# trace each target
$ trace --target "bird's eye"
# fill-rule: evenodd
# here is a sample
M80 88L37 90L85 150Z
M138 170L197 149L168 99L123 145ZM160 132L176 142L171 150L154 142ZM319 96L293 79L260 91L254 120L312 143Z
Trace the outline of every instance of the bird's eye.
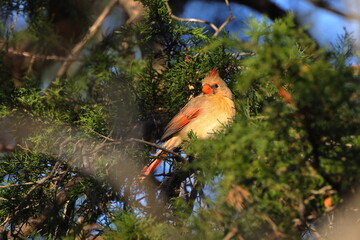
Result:
M214 88L218 88L220 86L218 84L214 84L213 86Z

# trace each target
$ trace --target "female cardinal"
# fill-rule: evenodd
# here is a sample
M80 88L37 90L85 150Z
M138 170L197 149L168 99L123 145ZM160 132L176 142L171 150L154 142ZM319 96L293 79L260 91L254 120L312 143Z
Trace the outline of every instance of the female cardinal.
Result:
M193 131L199 139L203 139L211 137L219 128L232 122L235 112L234 103L232 99L232 93L225 83L220 77L216 67L202 80L202 94L191 99L169 123L165 128L165 131L160 141L165 141L162 147L169 150L172 150L181 144L184 140L188 139L188 132ZM138 179L140 180L144 180L146 176L152 174L162 161L161 159L156 159L142 170ZM162 152L162 150L158 150L154 157L159 156Z

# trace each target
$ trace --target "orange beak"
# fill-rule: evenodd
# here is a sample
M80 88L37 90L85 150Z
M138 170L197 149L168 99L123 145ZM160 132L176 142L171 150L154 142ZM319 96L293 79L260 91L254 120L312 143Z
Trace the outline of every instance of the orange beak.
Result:
M209 84L205 84L202 89L202 92L205 94L212 94L213 92L213 90Z

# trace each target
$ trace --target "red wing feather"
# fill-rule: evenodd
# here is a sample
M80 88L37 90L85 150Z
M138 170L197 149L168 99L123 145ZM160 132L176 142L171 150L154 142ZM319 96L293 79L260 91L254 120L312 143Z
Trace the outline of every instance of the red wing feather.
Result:
M200 115L201 111L201 109L197 109L185 108L171 120L165 128L165 131L163 137L162 135L162 140L166 139L172 135L178 132L183 128L193 119Z

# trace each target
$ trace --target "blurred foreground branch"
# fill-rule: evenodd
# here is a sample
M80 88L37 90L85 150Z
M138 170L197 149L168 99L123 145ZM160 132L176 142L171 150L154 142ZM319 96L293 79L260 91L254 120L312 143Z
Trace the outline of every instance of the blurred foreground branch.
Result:
M90 27L88 32L82 40L78 43L75 46L71 51L71 52L67 58L68 60L65 61L62 65L58 71L56 75L57 78L62 78L69 66L70 60L70 59L77 58L81 51L91 38L94 37L97 32L100 28L101 25L105 19L112 9L118 2L117 0L111 0L108 4L104 9L92 26Z

